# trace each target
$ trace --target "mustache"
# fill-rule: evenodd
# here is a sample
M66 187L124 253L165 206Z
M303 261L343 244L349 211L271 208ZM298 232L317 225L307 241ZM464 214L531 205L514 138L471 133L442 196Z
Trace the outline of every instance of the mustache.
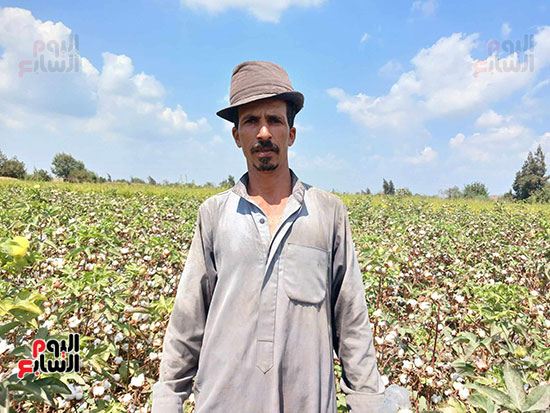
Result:
M251 153L260 152L268 150L271 150L276 153L279 153L279 147L275 144L268 140L269 141L260 141L253 145L251 149Z

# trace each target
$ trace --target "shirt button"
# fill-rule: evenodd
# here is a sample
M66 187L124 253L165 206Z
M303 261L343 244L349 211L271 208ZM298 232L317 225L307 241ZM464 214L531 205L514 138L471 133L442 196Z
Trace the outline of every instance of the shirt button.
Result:
M258 221L262 224L264 224L265 223L265 219L263 218L262 218Z

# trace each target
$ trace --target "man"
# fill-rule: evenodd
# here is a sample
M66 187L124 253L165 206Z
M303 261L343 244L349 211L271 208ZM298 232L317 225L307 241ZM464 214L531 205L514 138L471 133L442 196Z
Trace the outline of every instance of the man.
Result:
M354 413L381 412L384 399L384 386L378 371L361 275L354 250L347 213L343 202L336 196L301 182L288 165L288 149L295 141L294 115L302 109L304 96L294 90L283 67L268 62L250 61L236 66L231 79L230 106L216 114L235 123L232 133L237 146L243 150L248 170L233 188L208 199L199 207L196 230L178 289L164 341L159 381L153 387L153 413L182 412L182 402L190 396L194 376L194 394L197 412L252 413L291 412L302 413L337 412L333 368L333 348L340 359L342 367L341 387L346 394L348 405Z

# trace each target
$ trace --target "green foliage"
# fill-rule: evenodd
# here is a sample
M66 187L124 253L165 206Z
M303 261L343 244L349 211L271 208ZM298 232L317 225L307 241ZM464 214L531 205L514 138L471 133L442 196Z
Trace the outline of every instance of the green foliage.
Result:
M398 188L396 192L396 196L403 197L412 196L412 192L407 188Z
M515 198L521 200L526 199L533 195L536 192L544 188L548 181L549 177L545 176L546 172L545 158L541 146L539 145L534 155L530 152L520 171L517 172L514 182L512 186Z
M162 342L193 235L197 209L201 202L224 188L147 185L75 183L40 183L0 181L0 309L0 339L10 348L1 355L0 406L9 404L15 411L69 412L86 410L100 412L129 411L129 403L141 408L151 406L151 386L157 380ZM464 200L450 202L439 198L346 195L341 197L346 203L373 327L379 369L389 382L407 386L413 395L414 410L429 411L494 413L508 409L489 396L503 393L514 403L504 374L507 360L520 375L522 386L529 385L524 402L532 412L544 407L546 392L541 383L550 381L550 350L546 342L549 325L550 256L547 243L550 236L550 209L545 205ZM20 381L11 373L18 360L30 351L28 343L38 337L61 337L71 331L81 333L81 371L52 377L60 382L35 382L35 377ZM81 386L81 399L64 400L63 385ZM92 387L108 382L104 396L94 396ZM143 372L145 383L140 389L131 385L131 380ZM345 412L345 397L337 386L337 407ZM341 367L336 359L335 378L341 377ZM122 404L124 395L129 394L131 402ZM188 412L194 403L186 402Z
M388 183L384 178L383 180L383 194L388 195L395 195L395 188L393 183L391 179Z
M52 161L52 172L58 177L62 178L67 179L72 171L77 170L85 170L85 166L83 162L76 159L69 154L65 153L57 153L54 157Z
M489 199L489 193L487 188L484 183L479 182L475 182L470 184L465 185L462 193L464 198L475 199Z
M76 183L91 182L97 182L98 178L95 173L86 169L72 169L66 178L68 182Z
M443 194L445 198L450 199L455 199L460 198L463 196L462 192L458 186L453 186L442 191Z
M513 368L508 360L504 365L503 372L503 377L506 387L503 391L481 384L475 383L471 386L479 392L475 394L475 406L481 408L488 413L493 413L495 406L501 406L514 413L535 412L546 412L550 405L550 385L540 385L535 388L526 396L524 388L524 382L518 370Z
M550 183L546 182L548 183L545 183L544 187L536 190L529 196L528 201L528 202L533 203L550 203Z
M4 153L0 150L0 170L1 170L3 165L8 159Z
M235 184L235 180L233 176L229 174L228 178L220 182L219 187L222 188L230 188L234 186Z
M27 176L26 178L31 181L33 181L48 182L52 180L52 176L46 170L42 169L37 170L35 167L33 173Z
M20 179L24 179L26 174L26 168L24 162L20 161L15 156L10 159L1 160L0 176L15 178Z
M139 184L145 184L145 182L144 180L137 177L131 177L130 182L130 183Z

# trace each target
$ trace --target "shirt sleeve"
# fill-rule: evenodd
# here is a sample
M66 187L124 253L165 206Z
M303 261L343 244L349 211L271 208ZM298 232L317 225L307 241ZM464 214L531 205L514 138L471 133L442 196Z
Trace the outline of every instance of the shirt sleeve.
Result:
M384 386L378 370L371 327L369 320L362 278L352 239L348 215L344 204L340 202L335 217L336 225L334 238L333 263L332 307L333 315L333 339L334 347L342 367L341 389L345 393L348 407L353 413L374 413L383 411L384 395Z
M193 378L196 374L208 308L215 280L215 269L210 237L204 227L204 203L199 209L196 228L182 275L178 287L173 308L164 338L159 380L153 387L153 400L152 413L182 413L184 401L190 396Z

